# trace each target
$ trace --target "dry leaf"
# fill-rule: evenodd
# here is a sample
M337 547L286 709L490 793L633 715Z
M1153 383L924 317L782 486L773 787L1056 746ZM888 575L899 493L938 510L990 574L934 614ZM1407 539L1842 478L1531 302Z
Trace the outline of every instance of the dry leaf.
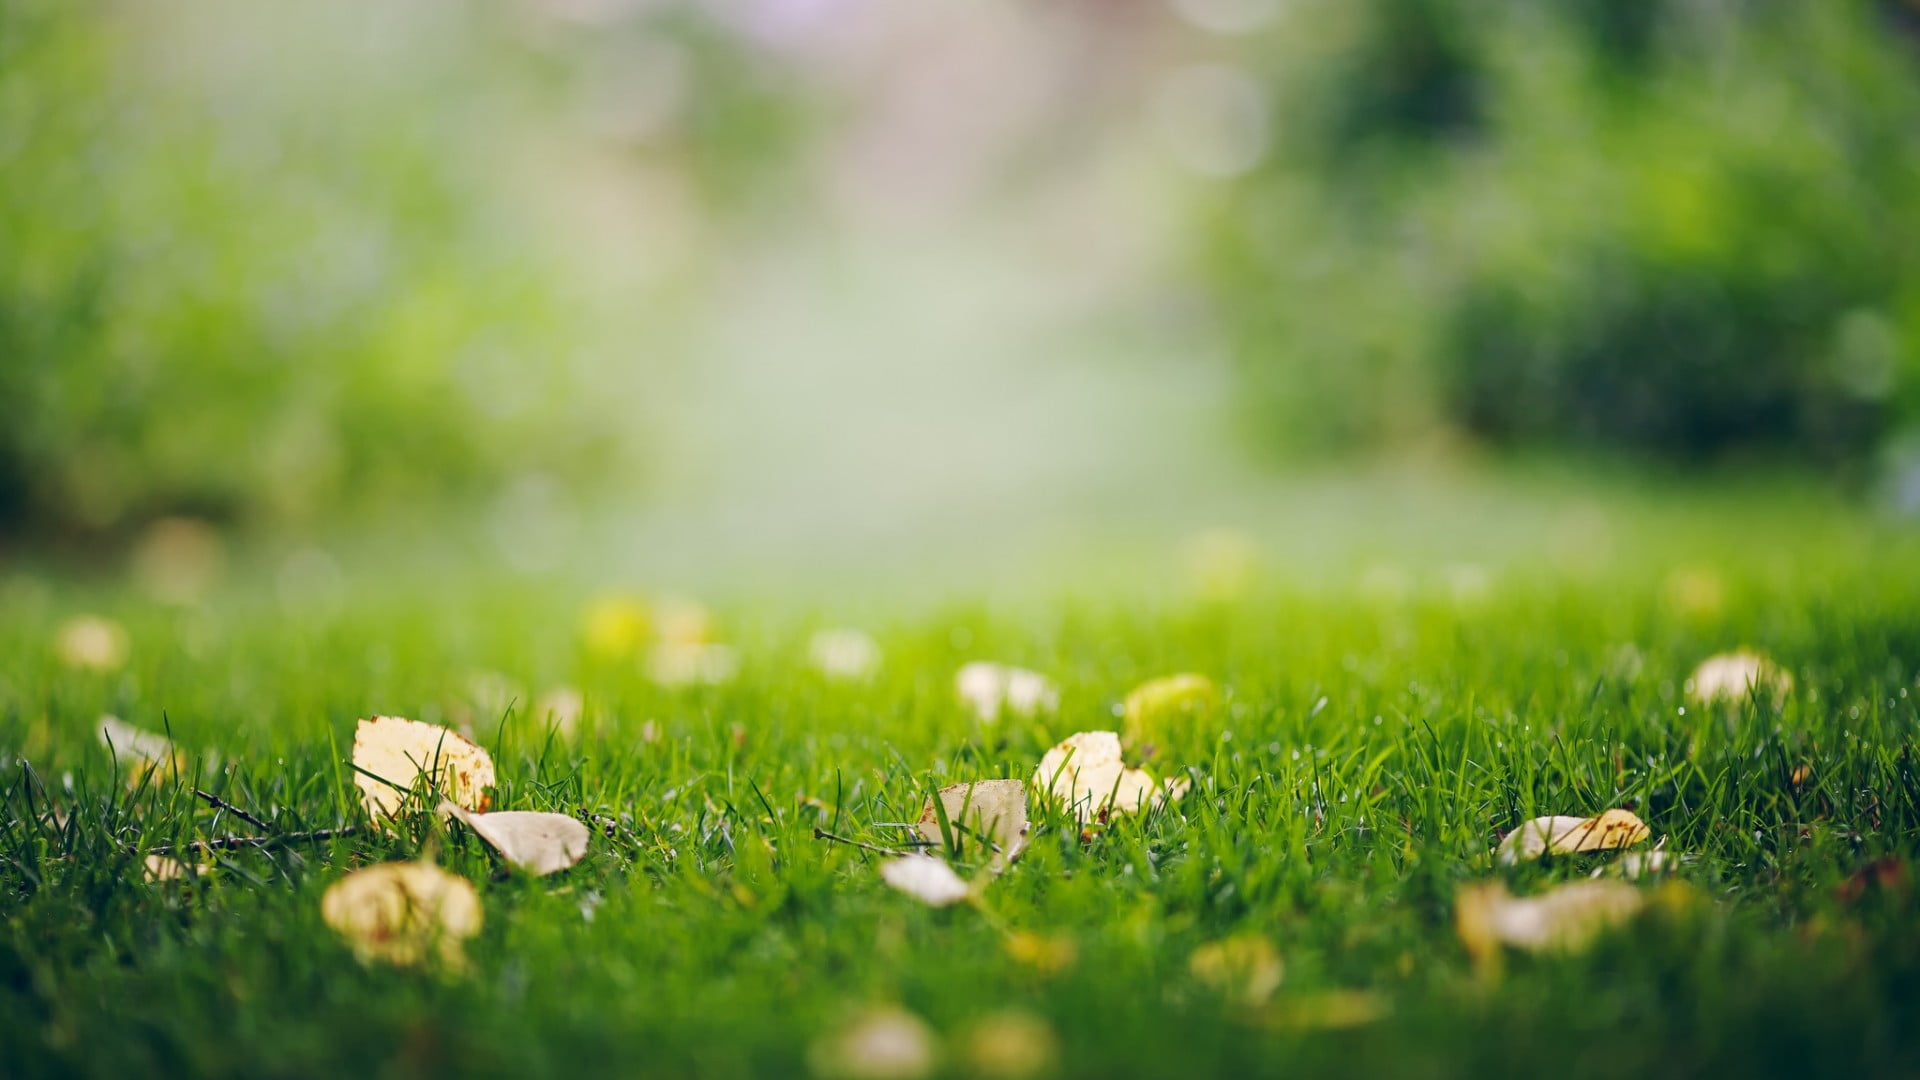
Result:
M1767 658L1750 650L1739 650L1711 657L1700 664L1686 682L1687 695L1706 703L1721 702L1736 703L1747 700L1757 693L1780 697L1787 695L1793 687L1793 680L1790 674Z
M1007 935L1004 947L1008 957L1018 963L1031 968L1040 974L1051 976L1071 968L1077 962L1077 947L1071 937L1043 935L1029 932L1017 931Z
M1646 895L1629 884L1608 880L1586 880L1558 886L1536 897L1514 898L1502 883L1492 882L1463 888L1456 903L1456 928L1464 945L1484 968L1497 963L1502 945L1535 951L1544 950L1576 951L1590 943L1600 932L1627 922L1645 906Z
M1227 1000L1237 1005L1252 1007L1264 1004L1279 987L1283 976L1283 965L1277 950L1265 936L1257 933L1245 933L1200 946L1189 957L1189 971L1194 979L1210 987Z
M883 1006L865 1012L813 1045L808 1059L816 1074L848 1080L917 1080L934 1070L938 1056L937 1036L920 1017L895 1006Z
M817 631L809 641L809 655L812 665L828 678L853 681L869 680L877 671L881 662L881 647L873 637L858 629L836 628Z
M1651 830L1632 812L1622 809L1611 809L1593 817L1553 816L1535 818L1524 823L1505 837L1498 849L1499 862L1511 865L1523 859L1533 859L1549 853L1558 855L1629 847L1648 838Z
M480 836L512 864L535 875L545 875L569 868L580 861L588 848L589 830L582 822L563 814L539 812L511 811L487 813L471 813L452 803L443 801L438 808L441 813L458 819Z
M1606 866L1596 868L1590 876L1597 877L1607 874L1623 877L1629 880L1637 880L1644 877L1656 877L1671 873L1677 868L1681 860L1675 853L1662 850L1654 850L1645 852L1630 852L1622 855Z
M105 672L117 669L126 662L129 650L127 634L118 623L100 616L80 615L66 621L56 630L55 649L60 660L69 667Z
M571 739L576 733L585 710L585 698L578 689L568 686L559 686L547 690L537 701L534 708L534 718L543 728L550 726L563 738Z
M1136 749L1165 742L1170 735L1168 725L1206 716L1219 706L1220 692L1212 680L1201 674L1184 673L1151 680L1141 685L1127 695L1123 708L1125 723L1125 743Z
M429 776L429 786L450 801L468 810L485 811L490 801L488 790L495 782L494 764L485 750L451 729L398 717L378 716L358 723L353 752L354 778L369 816L377 822L398 814L422 774Z
M186 864L164 855L150 854L144 858L144 879L149 882L159 883L204 875L212 871L213 865L204 863Z
M1159 786L1148 771L1124 766L1119 735L1108 730L1073 734L1045 754L1034 776L1034 786L1070 808L1082 823L1114 813L1127 813L1157 806L1183 796L1188 786L1184 778Z
M124 770L128 786L136 786L150 774L158 771L166 775L177 775L186 769L185 757L172 742L162 735L136 727L110 715L103 715L98 722L97 734L102 745L109 747L119 765Z
M1044 675L1030 670L993 663L976 661L965 665L956 673L955 684L956 695L964 703L972 707L982 721L993 722L1004 712L1020 716L1031 716L1041 712L1051 712L1058 707L1058 691Z
M1044 1019L1025 1011L1007 1010L988 1015L974 1024L964 1039L965 1055L974 1072L982 1076L1015 1080L1051 1071L1059 1056L1058 1041L1052 1029Z
M483 919L479 899L470 882L424 862L384 863L355 871L330 886L321 900L323 920L346 940L362 962L382 961L405 966L433 959L452 969L464 965L463 941L478 933Z
M968 835L959 831L962 827L971 830L974 837L987 839L997 849L993 865L1003 866L1018 856L1025 846L1028 832L1027 785L1021 780L1003 779L958 783L941 788L938 794L947 818L957 837L963 839ZM917 823L919 834L931 844L943 845L939 814L933 802L929 798Z
M967 900L971 894L970 886L943 860L922 854L911 854L890 859L880 865L881 876L892 887L933 907L945 907Z

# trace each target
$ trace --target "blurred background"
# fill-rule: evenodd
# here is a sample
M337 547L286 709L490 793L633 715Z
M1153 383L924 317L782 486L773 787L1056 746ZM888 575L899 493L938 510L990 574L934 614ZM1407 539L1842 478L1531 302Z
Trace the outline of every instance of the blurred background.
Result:
M1068 0L490 0L264 5L238 0L3 0L0 4L0 558L207 577L235 550L253 551L285 581L326 580L342 550L374 534L484 558L521 573L668 578L927 568L1181 541L1230 564L1238 529L1334 549L1386 532L1485 554L1490 513L1511 547L1599 531L1590 491L1775 492L1803 518L1841 507L1891 518L1920 507L1920 8L1906 0Z

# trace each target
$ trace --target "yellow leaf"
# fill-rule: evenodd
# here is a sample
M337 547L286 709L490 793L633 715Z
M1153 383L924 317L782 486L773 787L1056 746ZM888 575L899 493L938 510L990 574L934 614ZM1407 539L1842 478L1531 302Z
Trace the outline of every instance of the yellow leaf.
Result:
M1590 818L1563 816L1538 817L1525 822L1505 837L1498 849L1499 862L1512 864L1524 859L1534 859L1546 854L1568 854L1628 847L1648 839L1651 831L1638 816L1624 809L1611 809Z
M545 875L569 868L580 861L588 847L589 831L583 823L564 814L516 811L473 814L450 802L441 802L439 812L460 820L514 865L535 875Z
M433 960L456 970L464 965L463 941L477 934L483 922L480 901L470 882L427 863L385 863L355 871L331 885L322 898L321 910L324 921L345 939L362 962L380 961L405 966Z
M1210 678L1199 674L1185 673L1155 679L1140 685L1127 695L1123 708L1125 723L1125 743L1137 750L1149 745L1164 744L1173 733L1169 726L1204 717L1218 707L1220 700L1219 690Z
M970 837L983 838L997 848L993 864L1003 866L1017 857L1025 845L1028 831L1027 793L1025 781L1011 779L959 783L944 787L937 793L951 828L963 842ZM932 845L944 845L938 811L929 798L917 823L919 834Z
M1279 953L1265 936L1255 933L1244 933L1204 945L1194 950L1189 959L1189 973L1198 981L1208 986L1236 1005L1252 1007L1261 1005L1270 999L1281 983L1284 969Z
M1584 947L1603 931L1627 922L1645 906L1646 894L1623 882L1608 880L1585 880L1555 887L1537 897L1514 898L1502 884L1493 882L1463 888L1456 902L1456 929L1463 943L1484 970L1497 966L1500 949L1505 946L1534 951L1575 951Z
M422 774L428 777L428 786L445 798L466 809L484 811L490 803L489 791L495 781L494 765L485 750L451 729L398 717L378 716L358 723L353 751L354 778L369 816L378 823L399 813Z

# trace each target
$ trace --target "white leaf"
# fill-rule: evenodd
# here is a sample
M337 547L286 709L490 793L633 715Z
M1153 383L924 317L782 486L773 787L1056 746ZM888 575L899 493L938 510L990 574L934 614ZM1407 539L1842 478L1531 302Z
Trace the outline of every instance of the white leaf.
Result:
M358 723L353 751L354 778L367 812L376 822L393 817L403 806L408 795L423 774L429 776L429 786L445 798L468 810L486 810L495 777L493 762L485 750L451 729L397 717L378 716Z
M931 906L942 907L962 902L970 896L970 887L944 861L927 855L913 854L894 858L881 864L880 871L883 878L890 886Z
M982 721L993 722L1004 712L1025 717L1055 710L1058 705L1058 693L1052 682L1039 672L988 662L973 662L963 666L955 675L955 694L964 703L972 707Z
M482 917L479 897L469 882L426 863L385 863L356 870L329 887L321 900L322 919L346 940L362 962L381 961L405 966L435 958L448 967L460 967L464 961L461 943L481 929Z
M809 641L809 657L813 666L828 678L851 681L869 680L878 670L881 662L881 648L874 638L861 630L849 628L835 628L818 631Z
M1504 838L1498 849L1499 862L1509 865L1546 854L1568 854L1628 847L1647 839L1651 832L1638 816L1623 809L1611 809L1589 818L1560 815L1535 818L1523 823Z
M1767 658L1749 650L1738 650L1709 657L1698 666L1686 682L1686 689L1690 697L1709 703L1720 701L1736 703L1760 694L1783 697L1791 691L1794 683L1791 675Z
M963 842L969 838L984 838L998 848L993 865L1003 866L1017 857L1026 844L1028 829L1027 784L1015 778L958 783L941 788L938 794L950 826L957 831L963 828L971 831L971 835L960 831ZM919 834L934 846L943 844L938 810L929 798L917 823Z
M1034 777L1033 785L1069 808L1082 823L1113 813L1128 813L1159 806L1163 802L1183 796L1188 787L1184 779L1160 786L1146 770L1125 767L1119 735L1108 730L1076 733L1049 750L1043 757Z
M569 868L579 862L587 850L590 833L583 823L567 815L555 813L515 811L472 813L450 802L442 802L439 812L460 820L497 850L511 863L535 875L545 875Z
M1536 897L1515 898L1498 882L1469 887L1461 892L1456 907L1456 926L1464 945L1479 958L1491 957L1501 945L1531 950L1573 951L1582 948L1603 931L1628 921L1646 905L1646 894L1622 882L1607 880L1586 880L1558 886Z

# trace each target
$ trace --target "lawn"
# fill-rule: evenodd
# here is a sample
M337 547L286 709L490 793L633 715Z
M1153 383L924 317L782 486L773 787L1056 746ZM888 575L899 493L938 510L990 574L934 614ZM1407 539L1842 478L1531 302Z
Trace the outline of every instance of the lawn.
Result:
M1828 501L1716 503L1699 491L1610 503L1615 539L1600 553L1579 546L1592 529L1542 526L1534 551L1492 519L1476 525L1499 556L1482 565L1390 559L1396 540L1314 541L1318 562L1288 562L1285 521L1255 531L1267 572L1205 591L1177 583L1176 560L1141 560L1138 588L1083 586L1068 573L1009 600L1003 589L858 610L884 657L870 681L829 679L809 661L809 634L848 618L829 603L714 593L715 634L738 650L738 673L718 685L666 686L581 619L610 583L499 578L480 568L354 580L340 601L307 605L246 564L201 605L165 607L124 586L60 568L0 571L0 1034L8 1075L780 1075L861 1070L832 1049L858 1018L897 1007L924 1022L938 1075L1915 1075L1920 1060L1920 913L1905 867L1920 851L1920 547L1911 531ZM875 848L902 846L930 791L958 780L1031 777L1043 752L1074 731L1119 728L1118 704L1145 679L1203 672L1222 690L1218 709L1165 723L1147 767L1192 781L1183 800L1086 826L1035 794L1029 847L972 902L934 909L882 882ZM594 826L586 858L547 878L514 872L468 831L423 813L382 832L366 828L348 761L358 718L394 714L470 730L497 763L496 809L560 811ZM1485 880L1528 896L1614 868L1615 851L1498 864L1493 849L1525 819L1612 809L1644 818L1672 873L1635 881L1647 908L1575 950L1469 952L1455 929L1459 898ZM321 919L321 894L357 866L423 857L475 884L485 917L460 969L364 963ZM1058 687L1058 709L986 722L954 697L955 670L983 658L1043 671ZM1700 660L1740 645L1763 651L1793 677L1791 690L1738 704L1690 701L1683 684ZM177 741L188 771L131 782L95 737L103 713ZM84 611L124 626L126 662L97 671L62 662L58 628ZM146 881L147 852L237 834L284 839L212 854L202 875ZM564 735L532 703L563 684L585 699L576 728ZM1195 953L1222 940L1253 969L1223 978ZM194 794L196 788L262 820L265 830ZM1276 989L1257 946L1257 936L1284 968ZM985 862L965 849L954 860L971 877ZM295 835L350 826L331 841Z

